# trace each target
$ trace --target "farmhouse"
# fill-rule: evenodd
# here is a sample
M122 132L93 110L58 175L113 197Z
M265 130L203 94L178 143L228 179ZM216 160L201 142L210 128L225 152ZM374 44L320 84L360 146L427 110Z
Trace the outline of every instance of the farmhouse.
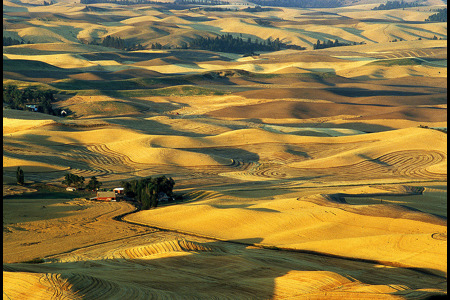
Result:
M38 106L36 105L26 105L26 107L31 111L33 111L37 112L38 110Z
M107 192L102 191L98 191L97 194L97 200L108 201L116 200L116 193L113 191L105 191Z
M168 202L170 198L169 197L166 193L162 192L159 193L157 198L158 202Z
M77 189L74 187L68 187L67 186L66 191L74 191Z
M120 187L122 188L114 188L113 191L118 194L123 195L124 193L124 188Z

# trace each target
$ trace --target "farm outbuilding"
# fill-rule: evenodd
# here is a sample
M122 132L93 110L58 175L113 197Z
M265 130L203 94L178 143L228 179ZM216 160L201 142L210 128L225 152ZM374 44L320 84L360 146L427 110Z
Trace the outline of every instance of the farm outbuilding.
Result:
M38 110L38 106L36 105L26 105L26 109L27 108L31 111L33 111L37 112Z
M157 200L160 202L168 202L170 199L166 193L162 192L161 191L158 195Z
M114 188L113 191L118 194L122 194L120 195L124 194L124 188Z
M98 191L97 194L97 200L108 201L116 200L116 193L113 191Z

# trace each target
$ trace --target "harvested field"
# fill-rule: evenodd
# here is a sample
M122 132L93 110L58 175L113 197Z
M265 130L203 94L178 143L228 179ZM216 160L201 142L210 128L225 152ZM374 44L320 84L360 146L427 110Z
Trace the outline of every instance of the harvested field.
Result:
M10 108L12 103L3 104L3 293L5 299L423 299L447 295L447 24L443 22L424 22L434 9L446 7L442 1L427 1L425 7L373 11L375 1L347 1L337 8L275 8L257 12L244 11L248 3L232 0L229 5L209 6L162 4L119 5L114 3L85 4L60 1L47 6L27 1L4 2L4 37L24 40L24 44L3 46L3 83L53 92L53 106L70 112L66 117ZM89 201L96 194L88 190L67 191L62 183L67 173L85 177L85 185L94 175L105 190L120 187L124 181L164 175L175 180L174 192L183 199L160 203L156 209L140 210L136 201ZM276 41L307 48L247 53L231 53L187 48L195 37L225 35L267 43ZM123 39L124 43L142 45L143 50L119 49L100 45L107 35ZM351 45L314 50L317 41L338 40ZM24 171L24 185L16 184L18 166Z

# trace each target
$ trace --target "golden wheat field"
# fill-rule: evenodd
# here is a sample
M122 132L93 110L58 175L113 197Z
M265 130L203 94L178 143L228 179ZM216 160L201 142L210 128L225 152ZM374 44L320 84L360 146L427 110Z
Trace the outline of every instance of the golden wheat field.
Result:
M3 47L3 86L29 87L54 93L53 107L70 112L66 117L16 109L3 102L3 299L433 299L447 294L447 22L425 22L431 14L447 6L444 0L419 1L424 5L388 10L371 10L386 1L374 0L339 1L336 7L269 7L251 11L259 2L232 0L206 4L195 1L142 1L138 4L113 1L5 0L3 4L3 37L24 42ZM95 193L84 191L67 192L62 182L68 173L89 179L94 175L107 190L120 187L123 181L163 175L175 179L174 192L184 200L161 204L155 209L141 210L131 201L108 202L91 200ZM249 54L188 48L193 39L227 34L247 40L274 41L305 48L301 50L287 47L274 51L259 51ZM143 46L139 49L115 49L98 42L110 36ZM315 50L317 40L340 41L349 45ZM19 166L24 172L25 184L17 185L16 171Z

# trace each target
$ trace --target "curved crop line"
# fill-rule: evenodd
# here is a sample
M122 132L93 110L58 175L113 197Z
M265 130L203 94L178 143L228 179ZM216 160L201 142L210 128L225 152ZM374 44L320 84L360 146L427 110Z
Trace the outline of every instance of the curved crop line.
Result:
M128 260L132 260L141 258L152 255L164 253L179 252L189 252L208 251L206 252L217 251L211 247L207 247L199 243L183 240L172 240L148 245L129 248L119 251L113 255L118 258L122 258Z
M432 172L427 170L426 168L446 160L446 154L438 151L429 151L407 150L405 151L397 151L386 154L374 159L362 161L355 164L329 168L326 170L339 170L339 175L352 174L352 175L371 172L373 174L386 174L419 178L438 179L445 179L448 175Z

